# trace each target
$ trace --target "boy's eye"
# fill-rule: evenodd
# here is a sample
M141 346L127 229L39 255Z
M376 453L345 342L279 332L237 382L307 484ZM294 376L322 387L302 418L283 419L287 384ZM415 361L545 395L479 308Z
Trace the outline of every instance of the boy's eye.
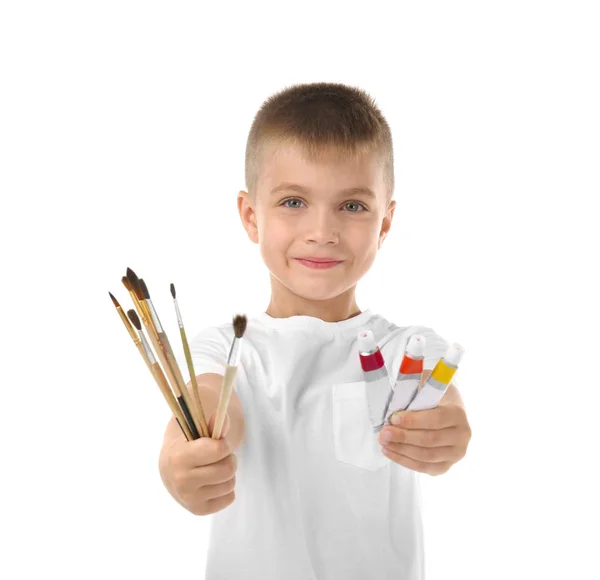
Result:
M287 204L289 202L294 201L302 203L301 200L295 199L296 198L291 198L284 201L283 201L281 205ZM285 207L290 207L289 205Z
M349 203L345 204L346 206L351 205L362 207L362 210L360 211L364 211L366 209L364 205L360 203L356 202L347 202ZM354 213L358 213L358 209L357 211L351 211Z
M348 202L344 205L346 206L353 205L353 206L357 206L362 208L362 210L350 210L352 214L353 213L359 213L357 212L366 210L366 208L362 203L356 202ZM291 199L284 200L281 204L281 205L285 205L289 202L296 202L303 203L302 201L296 198L289 198ZM292 206L286 205L286 207L292 208L299 207L297 206Z

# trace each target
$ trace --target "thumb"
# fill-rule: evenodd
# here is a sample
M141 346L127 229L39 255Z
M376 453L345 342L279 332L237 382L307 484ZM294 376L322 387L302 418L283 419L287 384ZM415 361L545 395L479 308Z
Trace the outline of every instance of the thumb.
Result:
M227 434L229 430L230 426L230 422L229 418L228 413L226 413L224 422L221 431L221 438L224 438ZM216 409L215 412L211 415L208 423L208 427L211 438L212 436L216 419Z
M406 411L398 411L393 414L390 418L390 423L394 425L401 425L402 423L402 418L408 414L410 412Z

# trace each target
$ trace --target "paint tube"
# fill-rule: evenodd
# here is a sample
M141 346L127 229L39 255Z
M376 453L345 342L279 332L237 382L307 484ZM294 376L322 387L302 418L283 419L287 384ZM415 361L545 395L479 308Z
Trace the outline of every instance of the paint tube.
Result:
M453 343L447 350L443 357L438 361L431 374L426 381L406 410L411 411L430 409L436 407L444 395L464 353L464 348L457 343Z
M426 343L426 337L416 334L411 336L406 346L404 355L399 370L395 384L384 413L385 420L384 425L390 425L390 417L394 412L405 410L411 402L417 393L422 374L424 354Z
M358 344L360 361L365 381L365 394L367 401L370 421L374 432L378 431L382 427L385 408L391 391L391 385L389 377L384 361L383 356L375 341L372 331L368 330L364 330L358 333Z

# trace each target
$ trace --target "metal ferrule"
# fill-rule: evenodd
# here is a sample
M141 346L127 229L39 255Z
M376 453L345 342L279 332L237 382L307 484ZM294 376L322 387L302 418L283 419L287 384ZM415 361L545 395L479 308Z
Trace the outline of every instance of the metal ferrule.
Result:
M164 332L160 323L158 316L150 299L146 299L146 303L148 306L152 319L153 322L156 329L157 333L161 333Z
M131 290L130 295L134 303L137 312L140 318L143 325L146 326L149 322L147 318L146 311L141 302L137 297L137 296L133 290Z
M129 320L123 309L119 306L117 310L125 325L130 335L136 344L138 344L140 340L132 324Z
M238 338L234 336L234 337L229 354L227 364L229 365L236 366L239 364L241 353L241 345L243 338Z
M140 332L140 336L142 344L151 365L152 365L157 362L150 347L148 343L145 338L144 334Z
M178 304L176 299L174 299L175 308L176 310L176 314L178 322L180 328L183 328L183 324L181 315L179 309Z

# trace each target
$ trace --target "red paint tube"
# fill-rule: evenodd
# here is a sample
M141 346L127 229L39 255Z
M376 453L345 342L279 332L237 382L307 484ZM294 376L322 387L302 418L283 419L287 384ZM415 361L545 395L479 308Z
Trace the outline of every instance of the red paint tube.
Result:
M374 431L378 431L382 427L385 408L391 392L391 386L389 376L385 366L383 356L375 341L372 331L368 330L358 333L358 342L360 361L364 376L365 382L365 394L367 401L369 412L369 417Z

